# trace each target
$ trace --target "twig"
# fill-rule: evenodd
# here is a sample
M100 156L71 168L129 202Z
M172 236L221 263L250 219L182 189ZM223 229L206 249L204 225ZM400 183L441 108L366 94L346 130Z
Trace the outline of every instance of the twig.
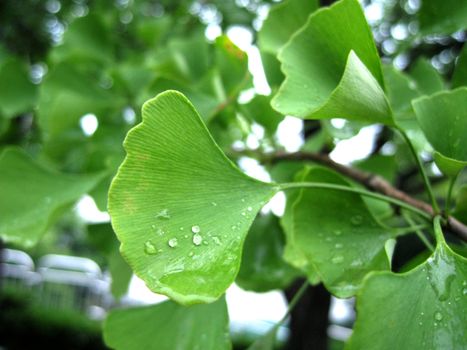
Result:
M312 161L329 167L363 185L367 188L371 190L399 200L409 204L429 214L434 217L435 214L430 204L412 197L406 193L392 186L390 183L380 176L372 173L349 167L333 161L330 157L324 154L309 152L301 152L289 153L281 151L269 154L259 155L259 160L263 162L275 163L281 161ZM463 240L467 242L467 226L462 223L450 215L447 221L447 228Z

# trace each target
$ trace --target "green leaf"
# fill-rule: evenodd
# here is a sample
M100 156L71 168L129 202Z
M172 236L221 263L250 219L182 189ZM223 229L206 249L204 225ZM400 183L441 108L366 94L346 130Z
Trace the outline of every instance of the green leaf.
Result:
M256 122L264 127L269 136L273 136L279 124L283 120L283 116L272 108L270 104L270 96L256 95L251 101L244 105L240 105L240 109L243 115L251 120Z
M186 350L199 349L214 350L231 349L228 333L228 314L225 299L224 298L211 304L184 307L170 301L151 306L128 309L115 310L110 313L104 325L104 340L109 347L119 350L137 350L141 349L154 350Z
M444 83L440 75L430 62L426 59L420 58L414 64L410 71L410 75L417 85L417 88L422 94L429 95L434 93L445 89Z
M18 60L10 59L0 66L0 117L12 118L21 113L31 111L36 101L37 93L37 87L30 81L28 67Z
M456 198L456 205L455 210L453 213L454 216L465 224L467 224L467 184L461 187L458 192Z
M111 31L104 22L101 16L92 14L75 19L66 30L63 39L63 43L51 51L51 57L53 61L58 62L71 59L78 63L82 61L85 63L99 62L104 64L109 63L114 59L113 45L111 35Z
M92 245L98 249L106 258L108 263L111 277L111 290L112 294L115 298L119 298L127 292L132 275L131 269L121 256L118 247L119 245L114 233L110 224L105 223L103 224L96 224L88 226L88 237Z
M435 151L435 161L442 171L449 175L457 174L461 169L467 165L467 137L464 136L467 129L467 88L463 87L455 90L442 92L437 93L428 97L423 97L418 99L413 102L413 106L419 123L427 139L433 147Z
M465 327L467 323L467 314L462 311L467 309L466 295L467 291L467 260L451 251L447 245L440 243L433 255L425 263L406 273L400 274L389 272L379 272L371 274L366 280L357 298L357 309L358 315L353 334L346 349L358 349L367 348L369 343L374 349L425 349L430 350L453 349L464 349L467 342Z
M452 79L452 88L456 88L462 86L467 85L467 47L465 44L457 60L454 71Z
M263 51L277 55L281 47L289 40L293 33L297 31L306 21L309 15L319 7L317 0L287 0L272 7L258 34L259 47Z
M109 209L114 229L121 243L121 252L136 274L145 281L149 288L155 292L164 294L181 303L211 302L220 297L234 280L239 268L242 245L248 230L256 214L262 206L277 190L275 186L257 181L241 173L225 156L215 143L193 106L181 93L168 91L147 102L143 107L143 122L129 132L124 144L127 156L112 184L109 195Z
M244 244L241 267L237 277L236 282L241 288L258 292L265 292L274 289L282 289L286 287L299 275L298 271L294 269L283 260L282 256L284 248L284 237L280 226L278 218L272 215L257 217L250 229Z
M61 208L72 203L91 190L102 178L102 174L86 175L69 175L56 172L45 168L32 159L21 150L13 148L7 148L0 156L0 187L2 191L0 198L0 236L5 242L19 245L25 247L30 247L36 244L52 220L56 212Z
M440 33L449 34L467 28L467 3L462 0L447 0L443 1L435 0L423 0L419 13L420 29L421 33L426 34L442 34Z
M388 124L393 125L391 112L383 90L384 85L379 58L361 7L356 0L342 0L330 7L318 10L310 16L307 22L280 51L279 56L286 79L272 101L273 107L284 115L292 115L303 118L316 119L336 117Z
M295 244L299 246L304 257L313 268L310 272L317 273L329 291L339 297L349 297L355 294L366 274L375 270L387 270L390 266L390 260L386 254L385 247L386 242L394 236L390 231L381 227L373 217L360 196L354 193L321 189L302 189L299 196L293 205L293 228L292 233ZM323 182L345 185L349 185L341 176L324 168L318 167L312 168L306 167L302 176L304 181Z

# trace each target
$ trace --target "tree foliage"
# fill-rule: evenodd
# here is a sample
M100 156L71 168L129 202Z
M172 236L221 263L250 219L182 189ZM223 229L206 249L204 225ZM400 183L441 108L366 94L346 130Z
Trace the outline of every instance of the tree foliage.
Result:
M33 1L24 2L24 16L15 17L19 10L15 1L5 1L0 19L9 25L0 26L0 238L8 245L26 248L41 244L42 235L51 236L81 196L89 193L102 211L108 209L112 224L88 225L89 242L110 266L116 297L125 294L131 271L143 280L152 291L167 295L172 301L148 307L111 311L104 325L105 342L116 349L230 349L224 292L233 283L258 292L286 288L298 277L313 285L322 283L332 295L343 298L357 296L357 320L347 349L414 349L461 349L466 347L467 261L459 252L467 239L465 187L467 156L467 64L466 53L467 1L424 0L420 8L406 1L379 8L385 14L403 11L397 16L371 17L371 3L363 6L356 0L341 0L323 7L315 1L287 0L277 4L266 1L156 1L48 2L44 7ZM365 159L347 166L334 162L328 155L343 139L350 138L370 124L376 130L375 143ZM277 136L279 125L288 116L304 119L305 137L299 152L287 153ZM273 181L263 182L246 175L239 165L244 156L261 162ZM286 192L285 212L280 218L260 210L277 192ZM261 57L270 94L258 93L257 72L249 72L252 55ZM253 46L245 52L233 42L232 28L251 34ZM273 349L277 325L251 348ZM26 27L35 33L25 42L12 40L12 29ZM405 245L407 236L418 236L426 245L423 253ZM113 230L120 244L109 234Z

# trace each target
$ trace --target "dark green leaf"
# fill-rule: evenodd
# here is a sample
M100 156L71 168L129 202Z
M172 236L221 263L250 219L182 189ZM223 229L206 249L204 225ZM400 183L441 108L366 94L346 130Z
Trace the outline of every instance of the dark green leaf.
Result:
M277 217L271 215L257 217L250 229L244 244L241 267L237 277L236 282L241 288L258 292L263 292L275 289L284 289L300 273L287 264L286 264L282 257L284 248L284 237Z
M427 59L420 58L414 64L410 71L410 75L417 85L417 88L422 94L429 95L434 93L445 89L444 83L440 75L437 71L431 64Z
M435 0L423 0L419 13L420 29L423 34L429 34L434 33L438 34L442 33L447 34L467 28L467 2L460 0L447 0L443 1Z

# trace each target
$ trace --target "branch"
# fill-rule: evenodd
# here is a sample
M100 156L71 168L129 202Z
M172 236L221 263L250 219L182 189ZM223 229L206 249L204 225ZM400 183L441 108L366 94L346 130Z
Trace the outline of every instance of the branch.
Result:
M266 162L275 163L281 161L312 161L327 166L363 185L367 188L371 190L399 200L409 204L433 216L435 215L431 205L423 201L413 198L406 193L394 187L381 176L343 165L333 161L328 155L310 152L297 152L293 153L278 152L263 156L262 160ZM451 231L459 236L462 240L467 241L467 226L462 223L450 215L447 221L447 226Z

